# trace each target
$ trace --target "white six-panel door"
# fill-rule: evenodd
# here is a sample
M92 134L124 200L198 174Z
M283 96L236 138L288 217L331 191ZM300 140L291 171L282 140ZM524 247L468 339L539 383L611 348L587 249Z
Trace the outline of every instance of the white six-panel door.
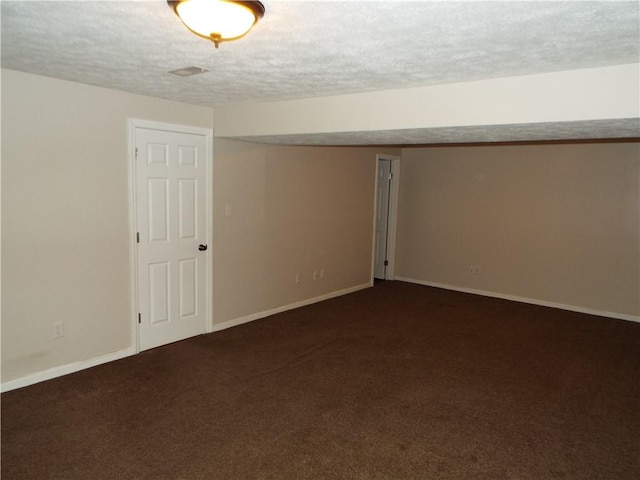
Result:
M139 350L145 350L206 332L206 306L207 224L206 220L207 182L207 137L203 135L136 127L134 132L135 152L135 222L137 233L137 300L139 312Z
M388 232L389 222L390 179L391 171L391 160L382 159L377 160L376 201L375 234L374 257L374 277L380 279L386 279L386 271L388 262L387 253Z

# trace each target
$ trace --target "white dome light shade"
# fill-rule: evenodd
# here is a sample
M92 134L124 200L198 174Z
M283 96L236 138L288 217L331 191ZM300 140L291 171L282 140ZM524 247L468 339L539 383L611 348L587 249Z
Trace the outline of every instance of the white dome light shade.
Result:
M209 0L183 0L168 2L173 8L184 24L195 33L211 40L218 46L219 42L236 39L246 34L264 13L264 7L259 1Z

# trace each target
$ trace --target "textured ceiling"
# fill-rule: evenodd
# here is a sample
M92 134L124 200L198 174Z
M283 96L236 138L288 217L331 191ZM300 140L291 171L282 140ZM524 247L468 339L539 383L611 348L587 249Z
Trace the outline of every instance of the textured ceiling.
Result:
M213 44L188 32L164 1L1 1L2 67L130 92L201 105L214 106L284 100L503 77L639 62L640 55L639 2L607 1L522 2L376 1L265 1L266 15L246 38L214 48ZM183 78L166 72L194 65L211 70L206 74ZM387 132L385 143L418 143L405 137ZM342 137L356 143L376 143L371 138L345 133Z

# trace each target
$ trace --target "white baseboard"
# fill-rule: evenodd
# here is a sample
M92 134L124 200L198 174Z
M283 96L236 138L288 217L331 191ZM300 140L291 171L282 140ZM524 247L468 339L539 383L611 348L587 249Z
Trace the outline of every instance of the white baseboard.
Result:
M6 392L76 372L133 355L137 353L134 347L94 358L48 369L44 371L35 373L13 380L0 383L0 392ZM260 312L222 323L213 325L213 332L222 330L246 323L278 313L308 305L332 298L340 296L371 287L372 283L368 283L333 292L317 297L312 298L266 311Z
M395 280L450 290L519 302L612 318L636 322L640 322L640 316L598 310L577 306L500 293L420 280L397 276ZM135 348L131 347L123 350L98 357L53 368L32 374L13 380L1 383L0 391L5 392L31 385L120 359L136 354ZM213 332L223 330L286 311L305 306L372 287L372 283L366 283L283 306L249 315L213 325Z
M322 295L317 297L303 300L295 303L256 313L213 325L213 331L219 331L247 323L279 313L312 304L351 293L371 287L372 283L367 283Z
M630 321L636 322L640 322L640 316L597 310L589 308L546 301L542 300L505 294L489 291L480 290L433 282L425 281L403 277L396 277L396 280L401 281L450 290L490 297L554 308L576 312Z
M136 353L134 347L123 350L98 357L61 366L51 368L47 370L28 375L11 381L3 382L0 387L1 393L31 385L65 375L117 360L130 356Z

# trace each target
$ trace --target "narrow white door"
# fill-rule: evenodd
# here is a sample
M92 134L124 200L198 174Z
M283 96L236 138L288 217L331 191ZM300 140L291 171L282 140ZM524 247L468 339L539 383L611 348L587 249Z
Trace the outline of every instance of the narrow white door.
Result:
M378 168L376 185L377 191L376 198L375 241L374 264L374 277L380 279L386 279L386 270L388 263L387 253L389 214L390 186L391 178L391 160L383 159L379 159L377 163Z
M137 288L139 315L139 350L145 350L206 332L206 260L207 252L206 237L207 160L206 136L135 127L135 153L137 253Z

